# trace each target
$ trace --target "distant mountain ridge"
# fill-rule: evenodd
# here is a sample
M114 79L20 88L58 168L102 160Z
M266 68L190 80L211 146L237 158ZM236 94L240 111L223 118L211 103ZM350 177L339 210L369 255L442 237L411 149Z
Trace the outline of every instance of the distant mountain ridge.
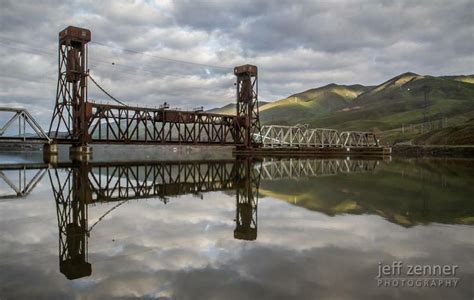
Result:
M276 101L260 105L260 117L263 124L293 125L304 122L312 127L322 127L349 130L365 130L378 132L389 143L400 142L410 140L416 137L416 133L399 135L403 127L430 122L443 122L447 120L447 126L465 126L469 120L474 119L474 75L462 75L440 76L421 75L411 72L406 72L375 86L329 84L324 86L307 90ZM426 140L444 140L440 138ZM428 98L425 102L425 93ZM227 105L226 109L233 106ZM214 112L220 112L217 108ZM233 110L235 114L235 104Z

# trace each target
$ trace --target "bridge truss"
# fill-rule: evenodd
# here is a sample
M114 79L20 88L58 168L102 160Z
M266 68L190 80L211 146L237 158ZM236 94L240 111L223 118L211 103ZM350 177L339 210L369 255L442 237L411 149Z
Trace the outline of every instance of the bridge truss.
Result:
M369 172L374 170L378 164L378 160L363 160L341 159L322 159L293 158L281 160L269 159L264 160L261 165L256 166L261 180L271 180L287 178L314 177L319 177L362 172Z
M10 189L10 193L0 194L0 199L4 199L21 198L28 196L31 192L37 185L42 179L46 172L46 168L41 168L35 169L31 171L25 167L20 167L18 168L0 168L0 178Z
M51 143L51 139L49 137L26 109L22 108L16 108L0 107L0 114L2 115L2 119L6 117L6 120L0 128L0 142L7 143L17 143L21 142L26 143Z
M344 147L378 147L379 143L374 133L368 132L346 131L340 132L334 129L318 128L312 129L305 125L286 126L280 125L263 125L261 129L260 133L255 133L255 139L262 143L263 147L268 148L322 148L329 147L333 148Z
M257 67L250 65L237 66L233 71L237 78L237 107L235 115L215 114L201 111L190 111L170 110L165 104L160 108L131 107L112 97L90 77L87 59L87 45L91 38L91 32L87 29L70 26L59 33L59 47L58 84L55 106L49 130L49 134L55 142L71 144L80 151L90 143L113 144L174 144L215 145L232 145L238 147L252 147L255 143L253 135L259 129L258 106L258 86ZM88 98L88 80L89 76L99 88L120 105L98 104Z

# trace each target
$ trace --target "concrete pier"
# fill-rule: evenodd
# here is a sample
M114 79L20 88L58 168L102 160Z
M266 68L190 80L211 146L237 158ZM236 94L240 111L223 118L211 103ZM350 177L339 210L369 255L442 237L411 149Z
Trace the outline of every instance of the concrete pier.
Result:
M44 144L43 147L43 152L44 154L53 155L57 155L58 153L58 144L53 143L51 144Z
M70 158L72 161L79 162L86 162L91 160L92 158L92 147L88 146L80 145L82 146L71 146L69 150Z
M49 164L53 164L53 165L58 163L58 153L59 153L58 149L58 145L54 143L50 144L44 144L43 147L43 160L44 162Z

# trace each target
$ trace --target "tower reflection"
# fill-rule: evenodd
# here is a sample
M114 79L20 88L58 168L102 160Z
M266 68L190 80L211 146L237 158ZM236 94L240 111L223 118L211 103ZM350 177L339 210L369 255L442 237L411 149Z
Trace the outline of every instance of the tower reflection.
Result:
M232 160L212 161L162 162L146 162L96 163L78 162L66 168L57 168L48 170L57 210L59 233L59 259L60 271L69 279L75 279L91 275L92 270L91 265L88 261L88 237L95 224L88 228L88 206L94 204L117 202L112 210L129 200L134 199L159 198L165 203L172 197L187 194L200 194L213 191L235 190L236 196L236 226L233 234L236 239L253 240L257 239L257 213L259 173L255 167L259 162L247 158Z
M105 212L104 216L131 199L157 198L166 203L173 197L186 194L202 195L203 193L215 191L235 191L236 202L234 239L252 241L257 239L257 213L260 179L271 180L286 178L313 177L335 175L343 173L363 172L372 171L379 162L375 160L314 159L256 160L246 157L231 160L209 161L109 162L78 162L59 166L48 170L57 210L59 233L59 259L60 271L70 280L92 275L92 267L88 260L88 238L91 231L103 217L100 217L96 223L89 227L88 216L88 206L114 202L115 206Z

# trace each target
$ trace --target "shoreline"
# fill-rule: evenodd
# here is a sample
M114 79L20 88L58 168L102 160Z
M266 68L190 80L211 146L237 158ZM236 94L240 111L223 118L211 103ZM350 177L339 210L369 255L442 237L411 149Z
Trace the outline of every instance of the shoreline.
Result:
M119 147L106 145L95 146L94 156L99 157L116 157L132 159L136 157L165 157L170 156L175 158L194 157L232 156L233 150L229 147L207 147L171 146L157 146L159 147L145 146L140 147L125 145ZM449 158L453 157L462 158L474 158L474 145L396 145L391 147L392 150L389 156L398 157L444 157ZM8 155L17 154L28 156L42 155L42 148L30 147L19 149L4 147L0 147L0 152ZM62 148L60 156L68 156L68 150L66 146L62 146ZM320 157L325 155L319 155Z
M474 145L452 145L454 146L446 145L400 145L396 146L392 146L392 156L401 157L445 157L474 158Z

